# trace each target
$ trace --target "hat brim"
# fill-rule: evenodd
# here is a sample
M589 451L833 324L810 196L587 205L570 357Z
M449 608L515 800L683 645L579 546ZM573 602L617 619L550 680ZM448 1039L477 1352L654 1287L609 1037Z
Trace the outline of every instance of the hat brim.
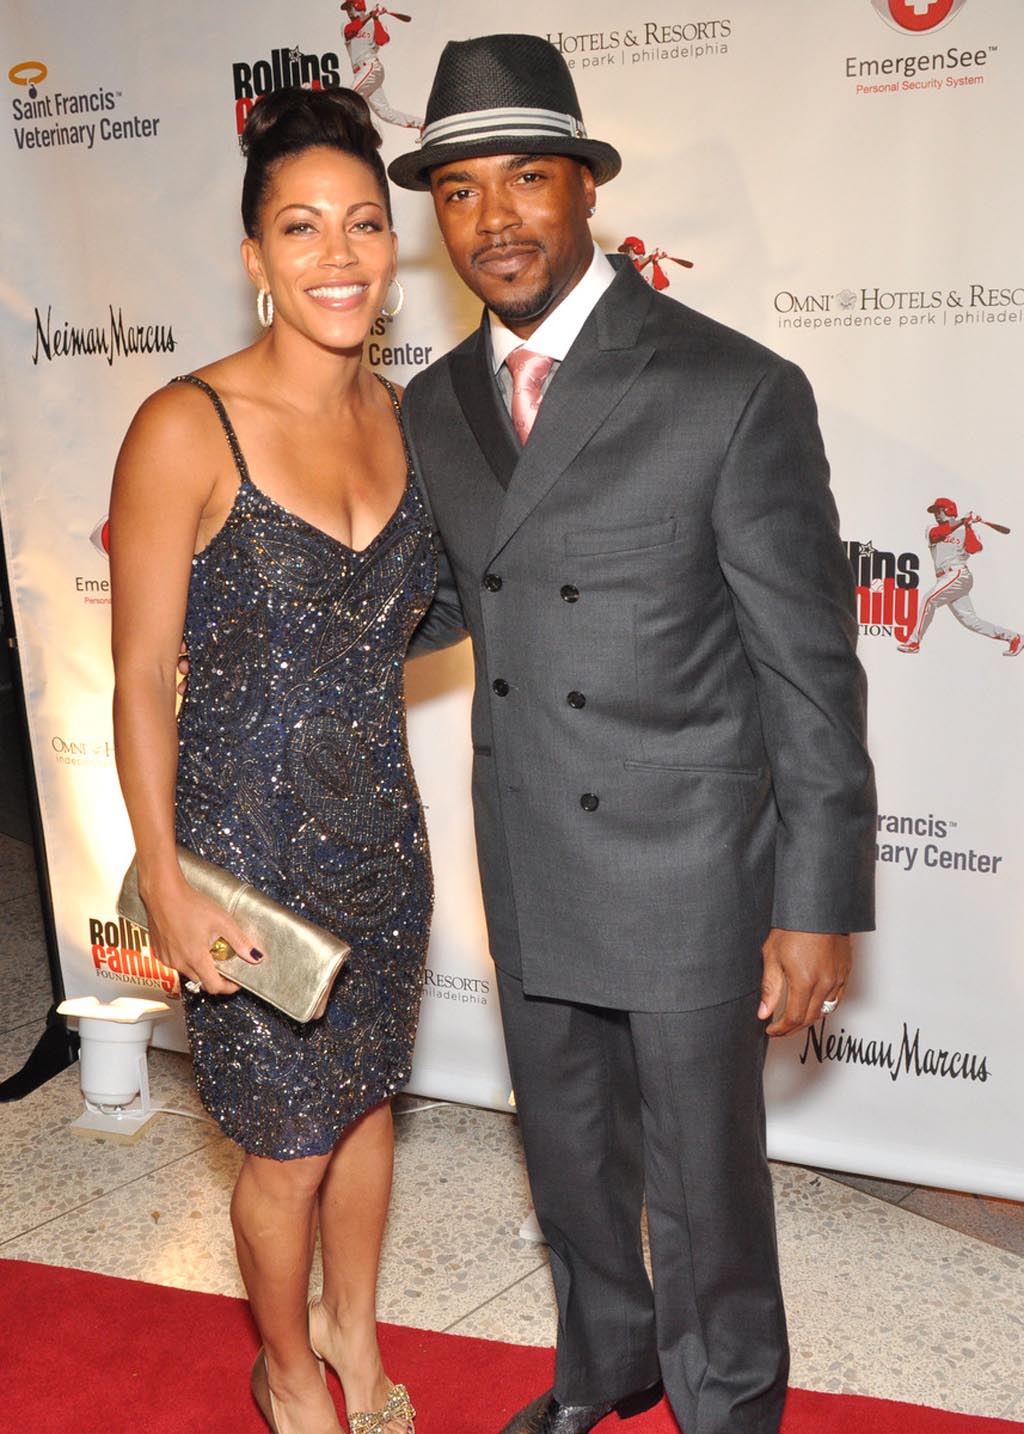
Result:
M466 159L505 154L557 154L579 159L591 169L596 184L600 185L614 178L621 169L621 155L610 145L597 140L571 138L512 135L499 135L470 142L430 145L399 156L388 165L388 177L398 186L409 190L428 191L430 187L430 171L440 166Z

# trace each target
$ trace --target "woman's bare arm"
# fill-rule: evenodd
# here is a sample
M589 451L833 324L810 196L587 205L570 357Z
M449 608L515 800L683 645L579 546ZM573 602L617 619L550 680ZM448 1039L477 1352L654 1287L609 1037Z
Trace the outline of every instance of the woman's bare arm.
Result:
M115 681L114 726L117 769L136 841L140 889L149 913L152 948L157 957L215 993L237 989L218 975L208 946L221 935L240 953L248 954L251 944L225 913L190 890L181 875L175 855L174 804L177 757L175 673L184 624L191 566L202 521L216 495L220 457L211 444L211 425L197 403L205 397L169 388L150 397L133 420L116 463L110 510L111 579Z

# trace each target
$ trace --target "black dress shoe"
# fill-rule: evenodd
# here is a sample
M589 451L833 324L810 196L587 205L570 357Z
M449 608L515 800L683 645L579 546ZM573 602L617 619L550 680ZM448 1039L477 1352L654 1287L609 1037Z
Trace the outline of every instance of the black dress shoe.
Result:
M587 1434L612 1413L617 1413L621 1420L629 1419L651 1408L660 1401L663 1391L660 1382L650 1388L617 1401L590 1405L562 1405L555 1398L552 1390L547 1391L517 1413L504 1427L500 1434Z

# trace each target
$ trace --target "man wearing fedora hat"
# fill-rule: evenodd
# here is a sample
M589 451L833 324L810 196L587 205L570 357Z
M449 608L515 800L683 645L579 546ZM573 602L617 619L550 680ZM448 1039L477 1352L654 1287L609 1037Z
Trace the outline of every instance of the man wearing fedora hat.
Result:
M686 1434L768 1434L779 1426L789 1368L762 1109L765 1037L802 1029L839 1004L850 967L849 932L870 928L875 818L849 565L839 539L812 395L795 366L652 289L626 255L600 255L588 232L598 187L619 171L617 150L587 136L570 72L556 48L535 36L495 35L445 46L418 147L389 166L396 184L430 192L453 267L487 307L477 333L410 382L404 405L416 461L447 556L448 571L418 639L421 651L471 633L475 656L474 805L487 919L534 1202L549 1249L559 1313L555 1384L510 1420L504 1434L584 1434L614 1412L627 1418L666 1394ZM641 1253L641 1210L646 1199L654 1288Z

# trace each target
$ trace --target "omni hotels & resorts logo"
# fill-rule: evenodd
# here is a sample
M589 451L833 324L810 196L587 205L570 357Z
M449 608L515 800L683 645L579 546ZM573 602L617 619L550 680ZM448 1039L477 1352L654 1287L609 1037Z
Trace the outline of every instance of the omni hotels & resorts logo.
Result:
M568 32L560 30L546 32L546 39L559 49L570 69L606 68L610 66L627 66L631 68L638 64L700 59L729 53L729 42L733 34L733 20L725 15L690 21L643 18L623 27L601 31Z
M42 60L26 60L15 65L8 71L8 79L16 91L11 102L14 138L18 151L32 151L78 145L91 150L99 143L136 140L156 137L160 124L160 116L124 115L117 114L123 97L122 92L102 86L86 90L59 88L42 90L50 72Z
M898 330L943 327L958 329L981 325L1015 325L1024 322L1024 283L1002 282L994 283L972 283L949 288L927 288L891 289L875 284L835 291L801 292L785 289L775 292L772 302L779 329L847 330L868 328Z

